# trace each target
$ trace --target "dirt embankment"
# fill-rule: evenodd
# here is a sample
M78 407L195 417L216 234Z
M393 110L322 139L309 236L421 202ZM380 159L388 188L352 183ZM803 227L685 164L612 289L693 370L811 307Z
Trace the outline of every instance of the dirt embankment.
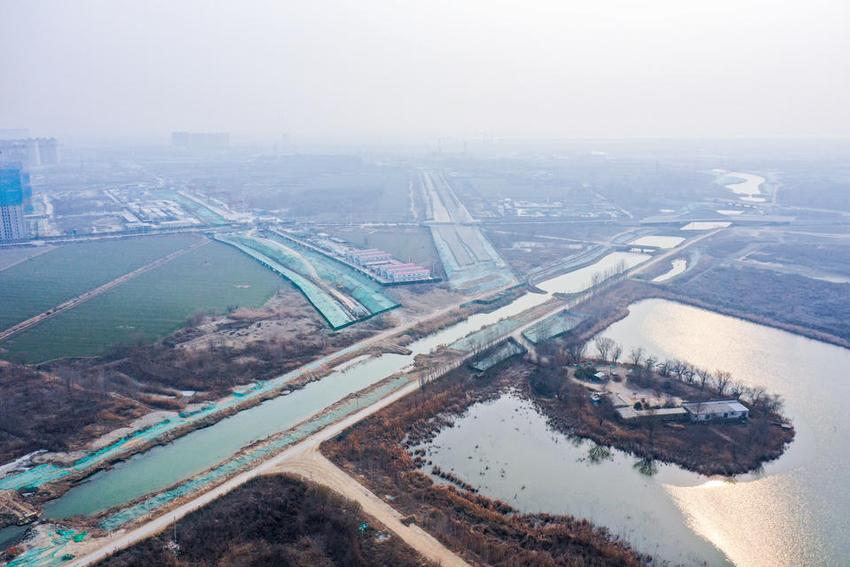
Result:
M390 499L394 508L414 521L452 550L473 564L620 566L640 565L648 561L604 529L574 517L518 513L505 503L447 485L438 485L420 470L421 458L410 454L409 447L433 434L464 409L479 400L495 395L512 380L507 374L492 380L475 380L465 368L460 369L395 403L322 445L322 450L334 462L378 494Z

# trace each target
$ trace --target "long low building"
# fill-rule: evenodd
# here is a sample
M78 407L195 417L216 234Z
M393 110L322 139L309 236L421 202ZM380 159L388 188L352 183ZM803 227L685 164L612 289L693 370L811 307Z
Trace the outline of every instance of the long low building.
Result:
M350 260L359 265L367 265L383 261L388 261L392 259L392 255L388 252L377 249L369 249L361 250L349 249L347 252L346 257Z
M430 278L430 270L417 264L410 263L390 262L390 263L379 265L374 267L375 271L385 278L391 281L396 282L425 280Z
M378 249L367 249L361 250L350 248L345 251L345 258L353 264L371 272L389 283L397 283L421 281L427 281L431 279L431 273L429 269L418 264L402 262L396 259L388 252Z
M715 400L699 402L688 402L681 405L688 413L692 421L710 421L739 420L747 418L749 414L749 409L737 400L732 399L728 400Z

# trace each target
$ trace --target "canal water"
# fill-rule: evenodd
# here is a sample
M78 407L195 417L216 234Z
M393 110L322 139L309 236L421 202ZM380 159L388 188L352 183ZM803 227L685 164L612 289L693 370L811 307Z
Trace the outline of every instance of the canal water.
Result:
M556 292L565 293L577 293L589 288L592 284L592 280L595 274L600 273L610 275L616 270L621 267L628 269L648 260L651 256L646 254L630 252L614 252L605 256L596 262L590 265L537 284L539 288L551 294Z
M702 477L671 465L659 464L651 477L636 469L636 458L617 451L595 463L592 443L576 441L551 430L530 403L509 394L494 402L474 406L450 428L443 430L429 445L431 460L445 470L453 469L462 479L523 510L571 514L592 519L644 551L675 563L764 567L811 565L845 567L850 557L850 484L846 475L850 461L850 413L843 408L850 395L849 350L697 308L661 300L645 300L632 306L630 315L603 333L622 344L626 352L640 345L659 358L680 358L703 368L726 370L750 384L761 384L786 398L785 413L793 419L798 435L784 456L757 472L732 479Z
M411 355L386 354L337 369L329 375L286 396L280 396L226 418L207 428L196 430L168 444L152 448L95 475L44 507L45 518L60 519L80 515L92 515L160 490L195 475L225 460L247 445L289 428L349 395L400 371L411 364L415 355L426 353L441 345L448 345L483 327L514 316L549 299L550 295L527 293L509 304L490 313L473 315L464 321L415 342L407 347L413 351ZM623 262L630 267L647 259L648 255L616 252L604 257L594 264L540 284L549 293L559 292L570 293L583 290L590 285L593 273L605 271Z

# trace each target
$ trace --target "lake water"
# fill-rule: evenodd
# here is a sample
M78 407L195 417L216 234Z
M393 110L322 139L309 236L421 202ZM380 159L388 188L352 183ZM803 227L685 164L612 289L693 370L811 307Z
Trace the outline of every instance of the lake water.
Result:
M842 407L850 394L848 350L726 316L662 300L648 300L632 305L631 314L604 333L622 344L626 352L639 345L660 358L681 358L706 368L727 370L750 384L761 384L786 398L786 414L794 420L798 435L784 456L757 473L730 480L700 476L671 465L660 465L656 474L650 478L633 468L636 458L614 451L610 459L594 465L588 460L589 442L577 443L550 429L529 403L510 395L475 407L431 442L432 461L481 489L526 511L546 511L587 517L630 540L638 549L686 564L722 565L728 562L744 567L817 566L847 566L850 555L850 484L847 473L850 462L850 443L844 434L850 429L850 413Z
M227 459L244 446L289 428L352 393L367 387L409 366L416 354L427 353L441 345L448 345L473 332L547 301L551 295L529 293L490 313L479 314L408 345L413 352L410 356L387 354L340 367L326 377L288 395L274 398L224 419L209 427L194 431L168 444L152 448L93 476L44 507L46 518L60 519L78 515L91 515L165 488ZM590 285L592 273L609 269L623 263L629 267L648 259L648 255L616 252L604 257L592 265L539 284L549 293L581 291Z

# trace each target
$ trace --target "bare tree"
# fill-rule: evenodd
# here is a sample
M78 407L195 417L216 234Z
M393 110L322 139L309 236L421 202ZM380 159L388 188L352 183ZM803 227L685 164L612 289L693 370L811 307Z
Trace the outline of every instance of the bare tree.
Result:
M658 371L660 375L666 378L671 375L672 364L668 359L658 365Z
M74 385L79 382L80 377L80 373L77 369L67 368L63 370L61 377L64 383L66 390L66 395L70 397L74 390Z
M600 272L594 272L591 277L591 292L592 294L597 287L603 280L603 274Z
M784 400L781 396L777 394L771 395L765 395L763 398L763 403L764 409L768 412L772 412L777 413L781 411L784 405Z
M614 342L611 352L611 362L615 364L618 362L623 353L623 347L618 343Z
M746 387L745 383L741 380L735 380L730 387L730 393L733 397L738 398L742 396L746 391Z
M710 371L704 369L698 368L695 372L701 391L704 391L706 384L710 382L711 376Z
M747 394L751 403L754 407L759 407L762 403L766 394L766 388L760 385L756 385L748 389Z
M627 264L624 260L620 260L617 265L616 268L616 274L619 275L625 274L628 268Z
M731 373L727 371L717 370L714 375L714 384L717 391L719 397L723 397L725 391L732 381L732 377Z
M687 369L687 365L683 361L678 359L674 359L671 364L671 368L673 373L677 376L678 380L684 382Z
M645 359L644 366L647 372L651 373L658 363L658 359L650 355Z
M594 345L600 357L603 361L607 361L610 353L615 345L615 342L611 339L607 337L597 337L594 341Z
M641 347L636 347L631 350L629 356L630 361L632 365L636 366L640 366L645 356L645 350Z
M575 341L567 344L566 349L568 356L569 363L574 364L580 364L585 358L588 346L587 341Z
M570 354L566 346L558 344L551 349L551 355L556 366L561 367L570 363ZM548 354L547 350L538 348L538 352Z
M695 380L697 376L697 372L696 368L689 364L685 363L684 366L683 375L686 383L690 385L694 384Z

